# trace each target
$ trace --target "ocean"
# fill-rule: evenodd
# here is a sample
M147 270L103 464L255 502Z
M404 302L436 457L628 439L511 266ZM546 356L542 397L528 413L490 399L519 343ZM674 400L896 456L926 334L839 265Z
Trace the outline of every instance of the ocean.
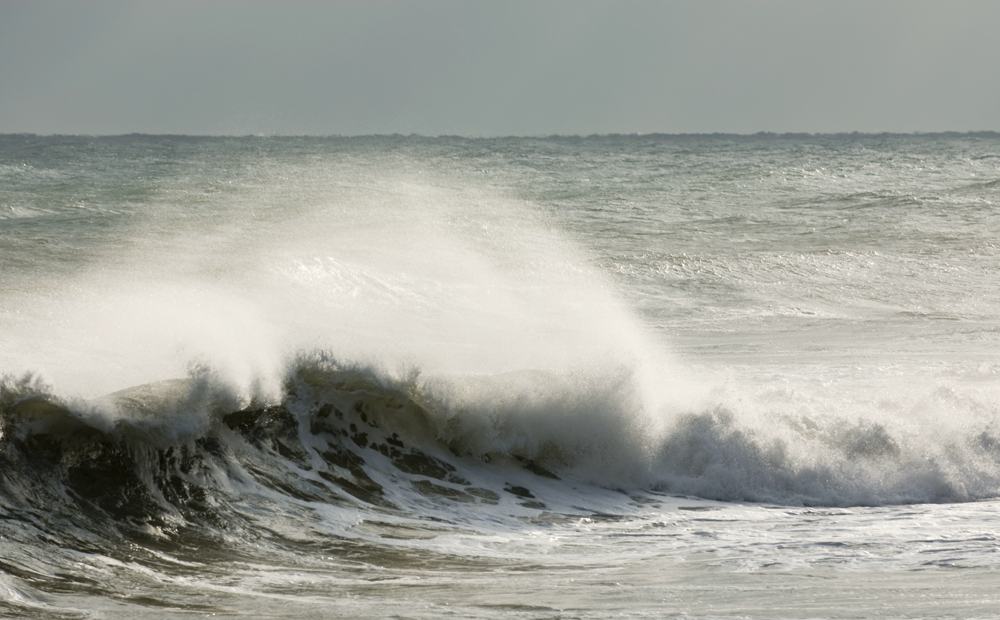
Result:
M29 618L444 618L967 618L1000 614L1000 134L906 135L655 135L528 138L371 137L0 136L0 616Z

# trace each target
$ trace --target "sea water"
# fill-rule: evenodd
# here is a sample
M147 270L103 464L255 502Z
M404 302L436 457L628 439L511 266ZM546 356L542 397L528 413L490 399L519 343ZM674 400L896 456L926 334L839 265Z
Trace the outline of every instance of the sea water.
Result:
M619 136L472 139L453 137L0 137L0 613L15 617L619 617L989 617L1000 610L1000 141L996 134L897 135Z

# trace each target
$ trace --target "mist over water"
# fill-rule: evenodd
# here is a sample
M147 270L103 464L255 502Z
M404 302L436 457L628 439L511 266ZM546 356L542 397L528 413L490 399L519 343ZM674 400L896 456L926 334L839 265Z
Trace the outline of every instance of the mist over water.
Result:
M538 211L525 202L482 187L449 187L447 178L433 179L429 170L406 171L389 161L372 171L339 162L264 162L252 172L249 189L240 177L240 188L209 199L199 208L183 202L192 192L185 177L154 190L146 210L96 215L94 256L65 272L52 274L40 269L23 275L24 296L7 304L36 333L25 336L28 350L12 354L10 362L52 374L53 382L95 394L183 372L184 364L197 358L240 381L278 376L287 357L305 348L330 350L345 358L393 367L414 366L433 372L493 373L533 368L560 369L592 362L594 357L634 357L644 345L640 326L607 279ZM53 322L28 311L41 297L65 333L49 336ZM103 366L127 365L127 376L104 372Z
M667 136L471 140L453 138L80 138L0 137L0 410L4 510L32 525L7 530L9 610L61 608L52 576L83 555L151 567L157 554L195 564L210 584L225 566L191 550L226 549L246 562L238 591L279 588L251 566L272 552L293 582L305 567L341 580L354 561L390 569L465 561L503 572L515 564L537 562L544 582L571 534L563 522L609 518L607 536L664 528L677 539L658 540L666 557L717 539L716 552L757 566L833 565L826 546L787 552L786 528L806 527L812 507L838 507L845 547L862 544L866 520L883 517L957 520L968 534L984 527L977 511L1000 494L1000 304L996 266L1000 264L999 165L996 136L689 137ZM160 565L140 586L171 614L187 608L198 587L178 586L179 573ZM913 569L905 541L885 541L871 551L871 565ZM632 565L643 548L604 546L594 538L587 559ZM49 567L29 561L39 537L68 531ZM971 543L956 552L959 564L989 565L984 546ZM731 529L696 521L699 511L719 511L742 524ZM738 536L758 520L766 551L756 554ZM534 554L524 537L540 528L555 542ZM308 614L324 582L319 575L300 604ZM122 588L127 570L102 585L104 595Z

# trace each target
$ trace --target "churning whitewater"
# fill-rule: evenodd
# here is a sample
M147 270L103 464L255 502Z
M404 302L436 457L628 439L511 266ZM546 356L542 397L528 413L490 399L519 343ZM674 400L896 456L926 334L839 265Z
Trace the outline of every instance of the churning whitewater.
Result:
M825 615L864 616L883 606L968 616L995 609L1000 485L1000 209L1000 137L984 134L916 136L620 136L550 139L66 137L0 135L0 613L41 617L184 617L190 615L472 617L729 616L759 609L779 617L809 617L819 595ZM714 583L734 585L741 594L704 599L698 592Z

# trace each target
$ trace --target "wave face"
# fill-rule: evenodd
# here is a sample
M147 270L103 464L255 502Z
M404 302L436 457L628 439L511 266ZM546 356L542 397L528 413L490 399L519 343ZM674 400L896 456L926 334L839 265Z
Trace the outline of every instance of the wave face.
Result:
M545 584L566 564L630 566L647 551L593 542L655 536L664 558L696 548L751 563L832 562L828 547L790 547L785 537L821 513L857 534L870 518L972 515L1000 495L1000 306L995 269L1000 260L995 139L982 137L634 138L470 140L379 137L351 139L48 138L2 135L0 146L0 492L0 613L60 616L82 608L95 613L319 613L337 583L362 603L338 602L339 613L365 616L368 577L384 570L401 589L377 590L407 613L404 582L415 575L534 574ZM488 600L466 615L513 608L529 616L566 608L566 600L533 611L482 584ZM871 554L896 567L917 567L899 544ZM741 542L759 527L767 550Z
M97 401L64 401L31 376L0 385L4 468L3 495L8 505L28 511L61 506L65 515L90 513L114 517L109 524L161 529L166 537L176 528L233 521L229 510L239 511L243 500L231 490L245 484L258 486L292 504L301 501L358 506L373 510L412 511L425 501L497 504L504 492L533 500L519 505L545 510L544 494L530 491L531 484L566 479L578 484L635 492L654 491L716 499L808 505L843 505L965 501L992 497L1000 483L1000 439L988 429L950 439L934 428L941 449L875 422L813 419L804 416L777 421L783 438L758 432L725 408L683 413L657 430L629 415L633 377L603 377L601 384L540 372L449 381L391 377L368 368L343 365L321 354L296 361L286 376L280 400L243 402L236 389L205 368L184 379L145 385L117 392ZM495 484L503 476L517 476L522 494Z

